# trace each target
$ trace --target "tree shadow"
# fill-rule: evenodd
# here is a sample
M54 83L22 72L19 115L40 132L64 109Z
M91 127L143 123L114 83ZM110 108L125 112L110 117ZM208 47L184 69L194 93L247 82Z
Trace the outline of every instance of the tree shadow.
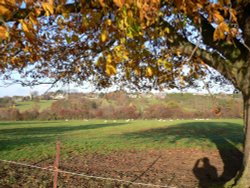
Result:
M47 136L49 137L25 137L9 139L1 139L0 142L0 151L6 151L14 149L21 149L23 145L24 146L31 145L41 144L41 143L45 144L56 140L56 138L52 136Z
M109 127L119 126L123 125L127 125L129 123L108 123L106 124L92 124L73 126L59 126L55 125L43 127L34 127L16 128L12 128L4 129L0 130L0 151L9 150L11 150L15 148L20 148L20 146L35 144L47 143L51 141L55 141L57 137L61 135L66 132L81 131L104 128Z
M61 134L65 132L72 131L86 130L103 128L108 127L118 126L127 124L129 123L108 123L106 124L92 124L73 126L55 126L37 127L30 127L18 128L14 128L4 129L0 130L0 135L2 134L6 135L7 134L14 136L12 135L40 135L44 134L48 135L53 134Z
M2 121L4 122L0 122L0 127L3 126L9 126L24 125L29 125L40 124L44 124L48 123L50 124L54 123L52 124L56 123L58 124L61 122L57 121Z
M206 139L214 143L219 152L219 153L224 164L222 175L218 176L217 168L211 164L209 160L209 156L197 160L192 170L195 176L199 182L199 187L205 188L210 186L217 185L224 185L228 181L235 177L241 166L242 156L242 152L235 146L243 143L243 128L241 124L225 122L192 122L188 123L184 123L170 126L163 128L149 129L149 130L130 133L126 133L124 136L128 139L133 139L140 138L149 139L149 141L163 143L161 142L166 142L174 144L179 143L184 140L188 140L187 145L193 143L202 143Z

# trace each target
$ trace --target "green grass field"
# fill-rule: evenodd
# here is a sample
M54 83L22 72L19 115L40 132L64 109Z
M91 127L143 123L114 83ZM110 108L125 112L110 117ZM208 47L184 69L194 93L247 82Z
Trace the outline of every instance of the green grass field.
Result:
M55 100L41 100L37 102L33 101L27 101L17 102L16 107L16 108L22 112L23 111L29 110L33 108L37 108L41 111L50 107L51 105Z
M61 151L62 157L67 157L69 153L89 152L96 152L107 153L116 150L136 150L153 149L178 148L185 148L189 147L207 149L223 149L235 147L240 148L243 138L243 133L242 120L224 119L222 120L205 120L201 121L187 120L180 120L160 122L155 120L138 120L130 122L123 120L114 121L94 120L87 121L81 120L73 121L38 121L0 122L0 159L23 161L37 161L54 156L55 148L55 143L58 138L61 142Z

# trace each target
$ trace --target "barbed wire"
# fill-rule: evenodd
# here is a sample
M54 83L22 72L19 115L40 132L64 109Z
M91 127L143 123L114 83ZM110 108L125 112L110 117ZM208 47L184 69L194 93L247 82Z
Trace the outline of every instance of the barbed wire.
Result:
M127 180L117 179L115 178L105 177L90 175L85 174L81 173L73 172L57 169L53 169L46 167L42 167L34 165L22 163L14 161L11 161L0 159L1 162L5 162L6 163L18 165L27 167L34 168L42 170L51 171L49 172L54 172L56 171L60 173L71 174L69 175L79 176L87 178L90 178L104 180L120 182L136 185L146 186L151 187L168 188L175 188L177 187L166 185L161 185L148 183L136 182L131 181Z

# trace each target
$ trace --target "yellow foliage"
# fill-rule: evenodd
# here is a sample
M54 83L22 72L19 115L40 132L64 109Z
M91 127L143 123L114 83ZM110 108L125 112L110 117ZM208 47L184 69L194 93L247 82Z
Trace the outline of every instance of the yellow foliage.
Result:
M112 76L110 75L115 75L117 71L116 72L116 67L115 67L111 64L107 64L106 67L106 71L105 71L107 75Z
M167 27L166 26L165 31L168 35L170 32L170 31L169 27Z
M106 20L106 24L109 26L113 25L112 24L112 20L111 19L107 19L109 20Z
M108 65L109 64L112 62L112 57L109 53L106 57L106 61Z
M27 33L29 33L29 28L27 23L25 22L27 21L21 20L20 21L21 25L22 24L23 31Z
M102 34L101 32L101 41L104 42L108 39L107 38L108 34L106 30L103 30Z
M146 76L150 76L149 77L153 76L153 71L152 67L147 67L146 70Z
M42 6L45 12L46 16L48 16L54 13L54 9L53 4L45 2L44 3L43 1Z

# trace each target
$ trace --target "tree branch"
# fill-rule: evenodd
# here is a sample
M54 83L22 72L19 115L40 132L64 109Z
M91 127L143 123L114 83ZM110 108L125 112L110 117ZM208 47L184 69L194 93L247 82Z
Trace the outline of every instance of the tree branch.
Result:
M215 29L208 21L207 19L202 16L201 17L202 31L201 35L202 33L203 42L210 47L216 50L224 56L224 57L233 62L238 59L241 58L247 58L246 53L244 53L248 51L243 44L236 39L234 39L234 44L237 46L227 44L226 41L223 40L223 41L214 42L213 40L213 36Z
M191 42L183 36L177 32L177 30L166 21L162 19L162 25L163 27L167 27L171 30L167 37L170 37L172 41L174 42L170 43L170 46L175 48L182 52L184 54L186 54L190 56L193 52L196 56L200 57L205 61L207 65L215 69L227 79L231 81L237 88L237 84L235 76L233 75L231 71L233 66L232 62L224 58L218 53L215 51L207 52L209 51L200 48L200 47L196 49L196 46ZM194 51L195 48L196 50Z

